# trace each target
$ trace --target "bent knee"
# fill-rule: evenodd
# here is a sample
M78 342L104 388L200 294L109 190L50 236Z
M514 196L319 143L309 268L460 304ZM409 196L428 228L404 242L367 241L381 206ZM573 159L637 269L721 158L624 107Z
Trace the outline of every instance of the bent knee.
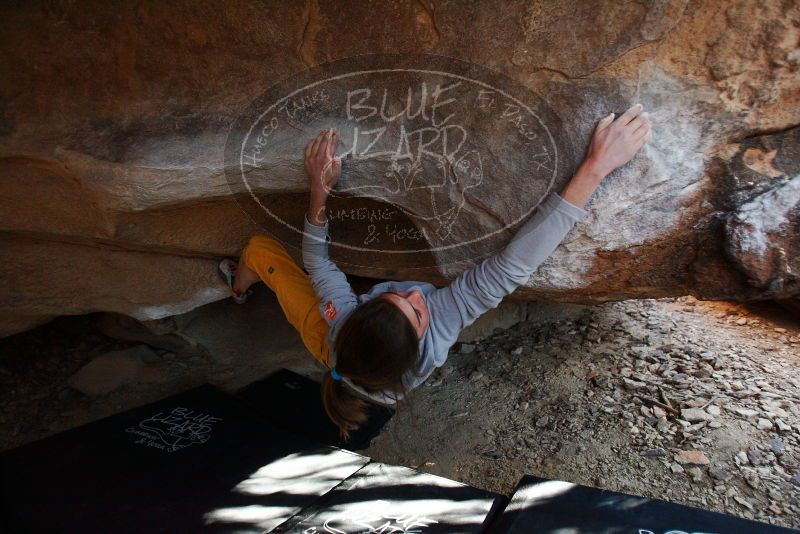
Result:
M265 248L272 249L281 246L277 241L269 237L264 235L256 234L249 239L245 249L260 249Z
M263 235L254 235L249 240L247 245L243 251L241 257L245 265L256 271L258 265L275 258L290 258L284 247L276 240L270 237Z

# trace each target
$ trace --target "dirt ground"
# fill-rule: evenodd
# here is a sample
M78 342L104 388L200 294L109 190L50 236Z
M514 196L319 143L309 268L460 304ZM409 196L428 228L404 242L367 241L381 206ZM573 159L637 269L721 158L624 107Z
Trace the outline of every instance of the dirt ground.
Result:
M500 493L509 493L524 473L668 500L800 529L800 319L770 306L747 307L725 303L701 302L688 298L628 301L590 307L568 319L541 322L535 318L475 343L455 345L449 361L412 395L412 405L399 411L365 454L376 460L410 466ZM0 451L209 382L231 391L262 376L264 354L238 359L194 349L185 351L108 338L79 318L62 318L44 327L0 341ZM125 348L136 351L135 379L108 393L88 395L68 386L68 379L99 356ZM279 347L287 362L306 357L299 342ZM226 316L236 312L235 304L217 303Z

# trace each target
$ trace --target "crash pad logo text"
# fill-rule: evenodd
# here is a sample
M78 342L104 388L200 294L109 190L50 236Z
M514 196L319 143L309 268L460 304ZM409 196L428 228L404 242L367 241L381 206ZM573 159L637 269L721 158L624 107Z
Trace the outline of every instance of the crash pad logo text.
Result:
M129 427L125 431L140 437L135 443L171 452L174 452L192 445L206 443L210 438L214 425L223 419L182 407L176 407L170 412L160 412L140 422L137 427Z

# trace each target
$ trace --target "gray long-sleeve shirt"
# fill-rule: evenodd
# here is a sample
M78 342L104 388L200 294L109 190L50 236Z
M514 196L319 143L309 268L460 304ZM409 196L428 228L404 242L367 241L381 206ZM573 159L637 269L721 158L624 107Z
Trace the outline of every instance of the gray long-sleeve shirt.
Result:
M403 376L404 385L408 391L424 382L435 369L445 363L450 348L456 341L461 330L472 323L485 312L498 306L505 296L527 281L545 259L551 255L575 223L583 219L588 213L552 192L503 250L462 273L446 287L438 289L430 283L409 281L392 281L375 284L367 294L355 295L344 274L328 256L328 222L323 226L312 225L306 216L302 248L303 263L310 276L313 288L320 300L320 313L328 322L329 360L335 366L334 341L339 329L349 314L359 305L387 291L408 291L419 290L423 296L429 313L429 323L419 343L418 375L410 372ZM345 378L347 384L363 395L384 404L393 404L396 400L389 395L371 394Z

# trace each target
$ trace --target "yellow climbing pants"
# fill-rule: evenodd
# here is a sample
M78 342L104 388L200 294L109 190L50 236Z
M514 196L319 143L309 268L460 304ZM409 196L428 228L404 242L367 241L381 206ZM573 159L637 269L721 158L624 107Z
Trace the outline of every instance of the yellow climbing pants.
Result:
M257 273L261 279L275 294L284 314L291 325L298 331L305 346L318 361L329 368L328 351L328 327L318 308L320 302L307 275L295 262L280 243L264 235L255 235L250 239L241 256L241 262L250 269Z

